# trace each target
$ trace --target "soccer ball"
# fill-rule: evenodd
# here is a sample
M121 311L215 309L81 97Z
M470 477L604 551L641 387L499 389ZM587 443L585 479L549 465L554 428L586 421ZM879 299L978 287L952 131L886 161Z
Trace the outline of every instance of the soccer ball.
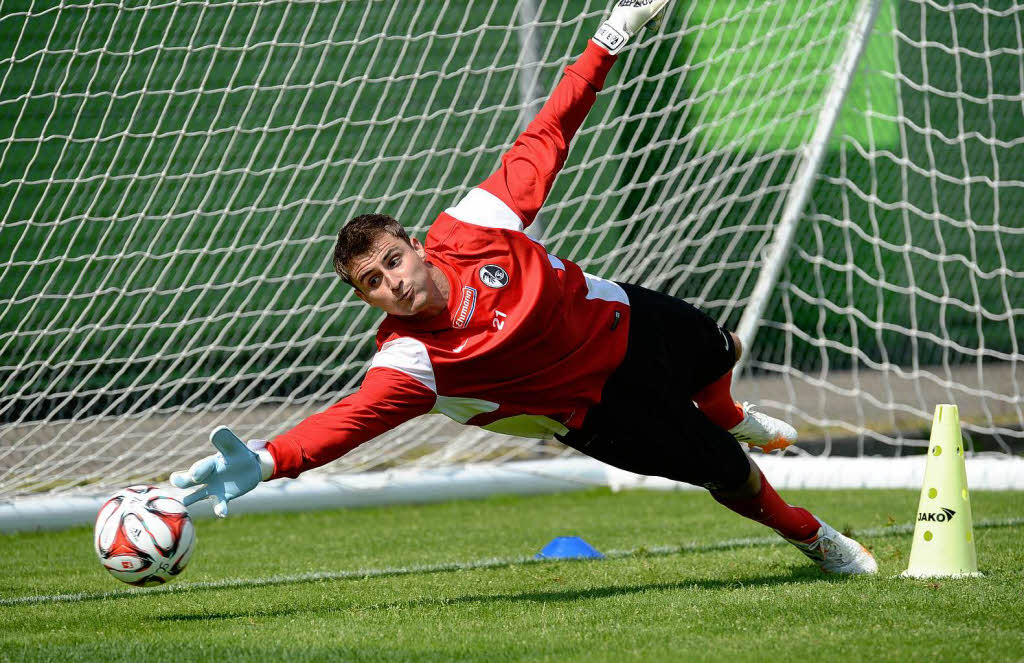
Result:
M123 489L107 500L100 510L95 524L94 541L96 552L103 566L118 580L136 586L146 586L162 584L183 571L192 553L196 539L194 526L184 505L167 491L156 486L138 485Z

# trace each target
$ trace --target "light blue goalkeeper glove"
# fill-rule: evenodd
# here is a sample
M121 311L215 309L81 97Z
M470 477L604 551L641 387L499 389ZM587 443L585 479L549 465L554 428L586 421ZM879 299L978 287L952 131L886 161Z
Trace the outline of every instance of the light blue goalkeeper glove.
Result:
M600 27L594 37L594 41L604 47L612 54L617 54L633 36L645 26L657 29L663 17L666 6L670 4L672 0L618 0L609 17Z
M210 441L219 452L195 462L187 471L171 473L170 480L173 486L182 489L203 486L184 497L182 501L187 506L208 497L212 498L214 513L220 517L228 516L228 502L250 491L263 480L271 477L274 467L273 458L265 449L266 441L260 440L243 443L228 427L220 426L210 434Z

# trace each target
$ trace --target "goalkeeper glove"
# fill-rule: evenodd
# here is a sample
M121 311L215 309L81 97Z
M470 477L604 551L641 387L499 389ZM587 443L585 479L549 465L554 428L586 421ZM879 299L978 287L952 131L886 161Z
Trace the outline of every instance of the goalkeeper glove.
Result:
M266 440L254 440L245 445L228 427L220 426L211 433L210 440L219 453L204 458L196 462L187 471L171 473L170 482L176 487L182 489L198 486L202 486L184 497L182 501L187 506L208 497L212 497L214 513L220 517L228 516L228 502L250 491L262 480L266 480L272 475L274 468L274 459L265 448Z
M618 0L609 17L600 27L594 37L594 41L605 48L612 54L617 54L638 31L653 20L656 22L651 26L655 28L660 24L665 8L672 0Z

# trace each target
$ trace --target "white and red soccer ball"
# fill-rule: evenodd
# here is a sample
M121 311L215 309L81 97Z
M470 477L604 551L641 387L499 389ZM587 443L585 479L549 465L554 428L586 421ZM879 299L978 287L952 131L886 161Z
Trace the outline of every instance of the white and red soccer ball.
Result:
M139 485L126 488L113 495L101 508L96 520L94 539L96 553L104 567L118 580L132 585L143 586L162 584L183 571L192 553L196 540L194 526L184 505L167 491L156 486Z

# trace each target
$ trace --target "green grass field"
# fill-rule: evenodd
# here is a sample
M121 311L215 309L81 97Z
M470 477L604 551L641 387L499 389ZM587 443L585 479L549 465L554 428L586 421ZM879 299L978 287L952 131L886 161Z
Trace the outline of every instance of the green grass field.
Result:
M186 574L174 584L151 590L126 590L101 569L92 552L90 529L0 537L0 661L102 660L235 661L245 660L500 661L848 660L1012 661L1024 659L1024 555L1021 493L973 493L980 580L905 580L894 577L906 567L910 546L909 524L919 496L913 491L788 491L785 496L858 536L878 557L882 573L872 578L828 578L766 530L724 510L702 493L595 492L292 515L247 516L198 523L199 545ZM578 534L609 555L605 561L527 562L551 537ZM67 600L16 601L39 595L63 595Z

